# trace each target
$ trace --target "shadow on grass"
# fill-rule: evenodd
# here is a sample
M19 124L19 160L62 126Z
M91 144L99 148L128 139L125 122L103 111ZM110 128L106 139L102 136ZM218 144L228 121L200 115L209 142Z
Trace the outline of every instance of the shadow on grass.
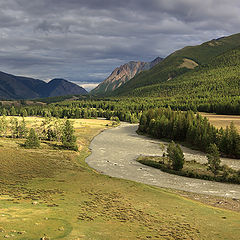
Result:
M47 145L51 148L55 150L69 150L67 149L62 145L59 144L55 142L47 141L43 141L41 142Z
M63 146L59 144L48 141L41 141L41 143L45 144L51 148L55 150L69 150L67 149ZM28 147L24 144L26 143L16 143L21 147L27 149L38 149L40 148L41 150L41 147L37 148L38 147Z
M78 150L70 148L65 147L62 145L58 143L44 140L42 140L41 143L45 144L49 147L54 150L65 150L74 151L78 151ZM27 149L41 149L41 147L28 147L24 144L26 143L16 143L21 147Z

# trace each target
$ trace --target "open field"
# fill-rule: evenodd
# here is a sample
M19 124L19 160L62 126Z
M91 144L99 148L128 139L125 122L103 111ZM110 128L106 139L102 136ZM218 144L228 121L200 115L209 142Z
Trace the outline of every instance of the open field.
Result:
M42 143L40 149L25 149L20 146L23 140L4 138L0 138L0 239L37 240L45 235L53 239L64 239L68 240L87 239L105 240L132 239L238 239L240 232L240 213L208 206L185 198L175 194L170 191L133 182L109 177L100 174L89 168L84 160L89 154L88 146L92 138L107 126L111 122L103 120L73 120L81 151L77 153L54 149L51 144ZM25 118L29 125L39 124L41 118Z
M210 122L211 123L218 128L222 128L221 127L225 128L231 124L231 122L233 122L237 129L240 134L240 116L234 115L220 115L205 113L201 113L201 115L208 118Z

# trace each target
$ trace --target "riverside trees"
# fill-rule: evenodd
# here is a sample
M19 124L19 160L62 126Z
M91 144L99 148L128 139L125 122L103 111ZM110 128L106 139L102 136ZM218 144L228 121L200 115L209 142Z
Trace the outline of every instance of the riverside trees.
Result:
M139 131L150 135L157 138L166 138L168 139L186 142L197 148L206 152L210 144L215 144L220 150L222 154L236 158L240 158L240 136L232 123L229 128L223 129L218 130L217 128L210 124L207 118L203 118L200 114L195 114L191 111L184 112L180 111L174 111L169 108L160 108L155 110L151 109L143 114L140 120Z
M170 166L171 164L172 169L178 171L182 169L185 161L183 152L179 145L172 141L168 146L167 151L167 156L169 160Z
M207 157L209 166L209 170L216 175L218 171L220 168L220 162L221 164L219 150L216 144L210 144L208 151Z

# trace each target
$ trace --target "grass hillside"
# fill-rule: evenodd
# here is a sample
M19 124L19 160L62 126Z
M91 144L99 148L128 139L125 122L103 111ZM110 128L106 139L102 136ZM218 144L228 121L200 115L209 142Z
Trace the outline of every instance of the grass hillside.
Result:
M218 39L215 39L197 46L186 47L173 53L166 58L164 60L148 71L141 73L125 84L115 91L114 90L114 95L125 95L144 96L148 96L153 94L159 96L166 95L166 93L162 93L161 88L161 83L165 83L171 85L177 83L181 84L181 79L178 78L179 76L188 77L202 69L202 67L208 64L220 55L224 54L231 50L240 46L240 34L236 34L231 36ZM170 87L168 93L172 90ZM221 69L217 69L219 71L219 75ZM218 64L219 59L215 64ZM185 86L180 87L183 89ZM210 67L214 67L212 64Z
M80 148L80 153L60 150L49 144L42 142L40 149L25 149L20 146L23 140L19 139L0 138L0 239L29 240L34 240L43 238L71 240L88 239L96 240L125 239L208 239L238 239L240 232L240 213L208 206L198 202L190 200L163 189L101 175L88 167L84 160L89 153L88 145L92 138L107 126L111 122L103 120L74 120L74 125ZM40 124L41 118L27 117L26 121L29 127ZM213 199L214 204L216 204L221 200Z

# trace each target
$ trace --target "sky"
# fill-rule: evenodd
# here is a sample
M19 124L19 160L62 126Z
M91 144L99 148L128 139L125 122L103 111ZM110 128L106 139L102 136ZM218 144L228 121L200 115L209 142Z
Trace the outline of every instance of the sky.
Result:
M151 61L158 56L165 57L174 51L188 45L195 45L216 38L233 34L239 32L240 20L240 0L234 0L111 0L0 0L0 71L41 79L47 81L54 78L64 78L80 85L89 90L105 79L115 68L129 61Z

